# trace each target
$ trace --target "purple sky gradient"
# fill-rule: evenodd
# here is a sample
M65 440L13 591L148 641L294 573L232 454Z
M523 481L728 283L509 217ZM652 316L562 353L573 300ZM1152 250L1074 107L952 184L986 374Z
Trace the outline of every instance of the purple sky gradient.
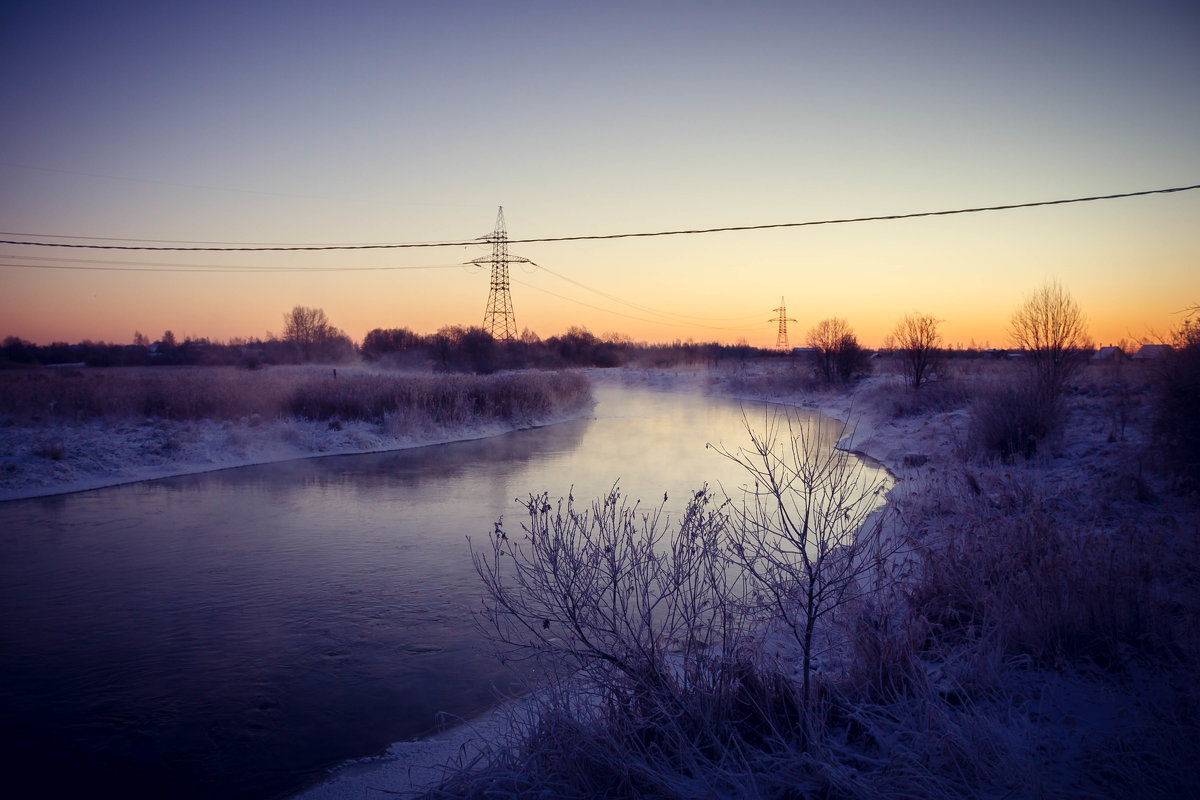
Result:
M0 16L0 231L19 233L234 242L402 242L473 238L489 231L502 204L513 238L783 222L997 204L1200 183L1200 5L1186 2L834 3L45 3L4 4ZM1059 278L1086 308L1098 342L1163 330L1181 318L1172 313L1200 299L1200 191L1187 194L967 217L636 241L526 245L513 250L581 283L662 313L648 314L540 272L513 271L517 324L548 336L574 324L655 340L693 338L773 344L771 310L785 294L797 338L823 316L845 316L867 342L876 344L902 314L918 309L939 317L950 342L1003 344L1011 309L1047 278ZM487 276L452 270L263 275L61 271L14 266L52 264L28 256L283 267L459 264L483 254L481 248L310 256L190 254L150 256L0 246L0 333L36 340L131 339L134 331L220 338L263 335L295 303L320 306L356 339L375 327L480 324L487 295Z

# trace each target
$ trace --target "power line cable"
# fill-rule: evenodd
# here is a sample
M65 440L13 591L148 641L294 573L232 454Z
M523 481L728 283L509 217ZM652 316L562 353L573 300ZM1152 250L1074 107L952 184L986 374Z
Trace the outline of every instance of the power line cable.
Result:
M896 220L1000 211L1119 199L1152 195L1176 193L1200 189L1200 184L1186 186L1094 196L946 210L783 223L626 233L509 239L508 244L520 244L588 241L753 231ZM291 251L359 250L473 246L481 244L478 240L438 242L339 245L253 246L220 247L200 246L174 246L112 245L6 240L0 240L0 244L27 246L96 249L152 251Z

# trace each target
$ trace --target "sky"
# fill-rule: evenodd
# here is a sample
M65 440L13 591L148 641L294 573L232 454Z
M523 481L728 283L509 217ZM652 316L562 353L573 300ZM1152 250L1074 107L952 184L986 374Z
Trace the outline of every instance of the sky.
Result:
M557 2L0 2L0 239L97 244L332 244L466 242L493 232L501 205L511 239L775 224L1031 202L1200 184L1200 3L1184 2ZM821 318L844 317L866 345L878 345L907 312L933 314L947 344L1005 346L1012 312L1048 279L1061 282L1083 309L1096 344L1161 336L1200 301L1200 190L1100 202L920 219L664 237L511 245L510 252L534 262L510 267L515 324L546 337L576 325L641 341L722 341L774 346L782 297L793 347ZM491 253L486 245L323 252L154 252L51 248L0 244L0 333L35 341L132 341L135 331L223 340L281 332L283 314L296 305L317 307L356 341L375 328L481 325L489 294L489 271L462 265Z

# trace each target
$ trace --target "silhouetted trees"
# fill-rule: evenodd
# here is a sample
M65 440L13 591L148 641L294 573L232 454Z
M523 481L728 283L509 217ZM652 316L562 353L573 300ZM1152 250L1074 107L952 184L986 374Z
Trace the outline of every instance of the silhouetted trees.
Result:
M815 351L816 367L819 376L828 384L839 380L844 383L848 383L866 372L868 366L867 353L861 346L847 322L840 318L828 318L818 323L808 334L808 344Z
M323 309L298 305L284 315L283 340L293 345L298 352L298 360L336 362L346 360L354 355L354 344L342 331L331 325Z
M62 342L41 346L10 335L0 348L0 366L75 364L102 366L234 365L247 368L312 361L337 364L361 355L366 361L389 367L482 373L527 368L613 367L628 363L659 369L704 360L717 365L726 358L744 360L751 357L781 357L777 352L750 347L743 339L738 345L676 341L670 344L638 343L616 332L598 336L577 325L560 335L543 339L527 328L516 341L498 341L480 327L445 326L432 334L419 334L407 328L376 328L367 333L360 349L331 323L322 310L298 306L285 315L282 337L235 338L225 343L190 337L181 340L169 329L154 343L136 331L132 345L85 341L74 345Z
M425 338L406 328L382 329L376 329L370 330L363 341L361 352L363 357L369 360L377 360L390 354L420 349L425 347Z

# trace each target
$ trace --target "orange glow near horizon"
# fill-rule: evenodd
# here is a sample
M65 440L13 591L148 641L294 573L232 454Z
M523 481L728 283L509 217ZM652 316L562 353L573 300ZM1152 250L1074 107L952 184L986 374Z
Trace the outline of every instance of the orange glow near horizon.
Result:
M1089 8L1015 0L1004 5L867 3L871 13L839 4L688 4L605 3L570 7L471 5L470 27L453 4L399 4L297 9L283 20L268 10L216 2L203 16L168 3L137 11L82 7L65 16L39 4L16 4L0 31L11 80L0 82L0 140L0 231L0 239L114 244L131 240L276 244L462 242L490 233L502 203L511 239L759 225L937 211L1178 187L1200 183L1200 52L1195 5L1156 0ZM641 239L515 244L509 249L546 269L511 268L516 325L547 337L576 326L650 342L684 340L775 345L772 309L786 296L793 345L824 317L844 317L866 346L879 346L900 317L916 310L940 319L946 344L1006 346L1011 313L1046 280L1058 279L1085 311L1095 343L1161 337L1200 299L1200 191L957 216ZM377 326L430 333L447 324L481 325L490 276L460 266L488 252L485 246L360 251L233 253L57 249L0 244L0 334L37 342L131 341L135 333L221 340L267 336L295 304L320 308L355 341Z

